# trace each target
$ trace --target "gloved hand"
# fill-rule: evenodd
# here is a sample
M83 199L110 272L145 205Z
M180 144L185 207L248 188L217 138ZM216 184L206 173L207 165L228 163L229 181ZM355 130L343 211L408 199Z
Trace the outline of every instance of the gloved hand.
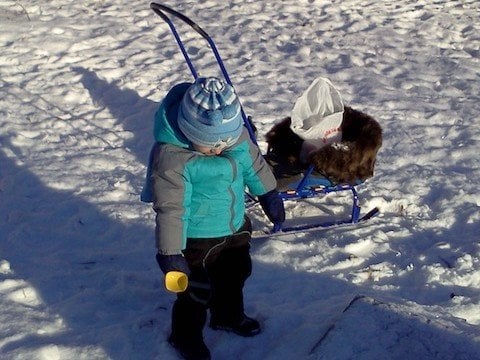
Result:
M259 202L264 212L271 222L275 225L281 225L285 220L285 214L284 203L277 190L272 190L265 194L258 197Z
M166 274L171 271L179 271L184 273L189 277L190 271L187 262L183 255L180 254L176 255L164 255L157 253L156 258L158 264L163 273Z

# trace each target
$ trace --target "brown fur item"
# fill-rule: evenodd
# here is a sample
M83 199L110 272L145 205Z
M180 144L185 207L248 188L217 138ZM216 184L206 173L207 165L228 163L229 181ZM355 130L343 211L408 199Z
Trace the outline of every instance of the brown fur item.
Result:
M266 140L268 144L268 150L265 157L272 167L277 178L298 174L310 165L314 165L316 171L336 183L345 183L354 184L359 180L364 180L373 176L376 157L378 151L382 144L382 130L377 121L370 116L345 105L341 126L342 138L341 142L330 144L312 152L308 157L308 164L301 164L300 159L300 153L304 140L291 129L291 118L286 118L274 126L266 135Z

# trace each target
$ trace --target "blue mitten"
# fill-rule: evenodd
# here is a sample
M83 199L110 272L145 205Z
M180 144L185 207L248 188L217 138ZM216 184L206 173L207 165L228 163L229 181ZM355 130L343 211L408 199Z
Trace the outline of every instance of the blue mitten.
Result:
M269 219L274 225L278 225L282 224L285 220L285 212L283 200L279 195L277 190L272 190L265 194L258 197L259 202L264 212Z
M183 255L177 254L179 255L164 255L157 253L156 258L158 264L163 273L166 274L171 271L179 271L184 273L189 277L190 271L187 262Z

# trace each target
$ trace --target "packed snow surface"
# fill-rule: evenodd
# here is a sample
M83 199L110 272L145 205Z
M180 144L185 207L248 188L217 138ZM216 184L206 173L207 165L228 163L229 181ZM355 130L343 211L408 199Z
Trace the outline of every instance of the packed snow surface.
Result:
M185 1L164 2L193 19L213 37L244 107L258 128L259 146L265 151L264 135L277 120L289 115L296 100L317 76L328 77L342 94L345 103L376 118L384 130L384 141L379 153L374 177L358 187L363 213L378 206L380 215L363 223L252 241L253 273L245 288L246 312L262 321L263 333L247 339L206 328L204 337L215 359L480 359L480 122L480 5L477 0L393 1L349 0L227 0ZM9 360L120 359L178 359L166 341L174 296L163 288L163 277L154 260L154 214L150 206L139 201L152 137L153 114L167 91L177 83L193 79L167 25L149 7L149 1L105 0L0 1L0 358ZM289 223L348 216L349 197L331 193L324 198L286 203ZM217 65L205 41L187 26L178 23L178 29L201 75L218 75ZM259 208L249 212L258 231L271 226Z

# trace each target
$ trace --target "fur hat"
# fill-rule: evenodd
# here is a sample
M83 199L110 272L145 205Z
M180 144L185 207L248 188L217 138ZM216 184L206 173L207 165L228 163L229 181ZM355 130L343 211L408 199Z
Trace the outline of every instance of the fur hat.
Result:
M230 146L234 144L241 135L243 122L239 100L232 86L215 77L199 78L189 88L182 99L178 115L178 124L180 129L187 138L194 144L207 147Z

